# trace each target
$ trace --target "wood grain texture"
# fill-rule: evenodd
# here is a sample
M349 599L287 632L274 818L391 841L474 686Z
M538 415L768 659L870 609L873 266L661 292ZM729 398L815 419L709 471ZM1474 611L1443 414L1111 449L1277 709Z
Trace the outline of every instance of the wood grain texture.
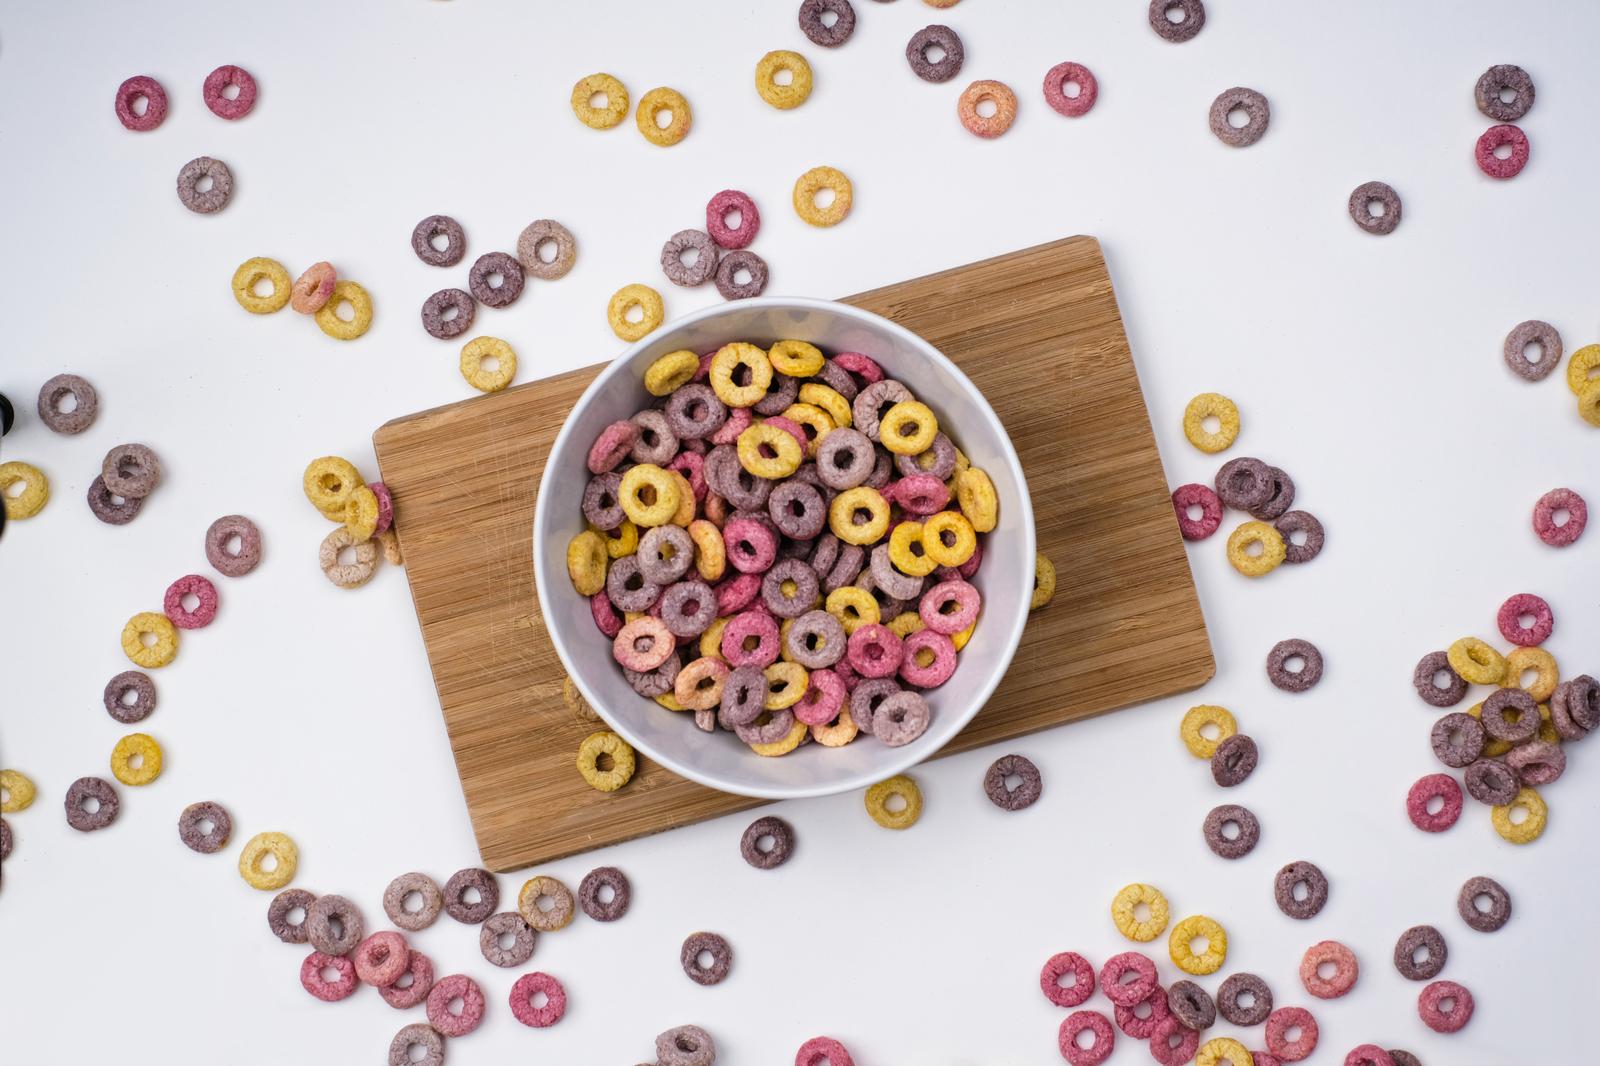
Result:
M1210 646L1111 284L1096 240L1077 236L847 298L918 333L953 358L984 392L1013 438L1034 502L1039 547L1058 567L1055 602L1032 618L1013 664L995 695L945 751L963 750L1198 687L1215 671ZM761 801L722 794L686 781L645 760L630 785L608 796L589 789L572 766L577 744L597 723L579 720L561 699L563 670L545 635L534 591L531 538L535 496L547 450L575 399L600 368L591 367L389 422L373 435L382 477L393 493L405 567L484 865L503 872L753 806Z

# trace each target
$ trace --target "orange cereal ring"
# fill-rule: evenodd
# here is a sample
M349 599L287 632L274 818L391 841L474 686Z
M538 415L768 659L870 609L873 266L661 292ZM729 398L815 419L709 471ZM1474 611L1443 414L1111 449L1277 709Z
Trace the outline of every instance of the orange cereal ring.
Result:
M996 138L1005 133L1015 121L1017 110L1016 94L1004 83L992 80L977 80L967 87L958 99L958 116L963 126L975 135L988 139ZM992 104L995 110L987 116L981 114L978 107L985 102Z

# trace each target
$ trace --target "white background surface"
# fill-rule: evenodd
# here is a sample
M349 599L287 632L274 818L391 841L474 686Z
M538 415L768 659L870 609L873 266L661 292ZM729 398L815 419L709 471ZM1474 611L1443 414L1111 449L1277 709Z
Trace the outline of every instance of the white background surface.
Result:
M1559 376L1523 385L1500 364L1500 339L1520 319L1548 318L1573 348L1596 339L1595 208L1598 7L1574 3L1300 4L1216 0L1196 41L1169 46L1145 25L1144 4L969 1L948 12L860 0L855 38L834 52L809 45L788 2L577 5L478 0L195 6L149 0L139 5L9 4L0 19L0 152L10 253L0 266L7 311L0 386L23 410L3 450L49 472L52 504L4 537L0 759L39 782L0 891L0 1010L9 1060L378 1063L402 1017L367 991L337 1006L313 1001L295 980L302 952L274 941L229 852L205 858L180 847L172 825L185 803L215 797L235 814L235 840L281 828L301 844L300 886L352 895L376 925L385 883L410 868L444 877L476 856L402 573L391 568L354 594L332 588L314 566L325 523L300 496L300 470L316 454L346 454L375 477L368 435L387 418L467 396L453 344L427 338L416 319L425 295L466 275L422 266L406 243L417 218L446 211L466 225L471 255L511 246L531 218L563 219L582 245L577 270L479 321L519 349L522 381L604 358L621 347L604 326L605 298L632 280L660 286L674 315L717 297L660 283L658 247L729 185L759 200L773 293L839 295L1080 231L1103 239L1171 481L1208 480L1218 463L1187 446L1177 424L1187 397L1214 388L1239 400L1246 426L1235 451L1284 465L1330 533L1321 560L1250 583L1226 567L1221 536L1190 550L1219 665L1204 691L1014 743L1044 770L1045 798L1027 813L1004 815L981 798L982 751L920 769L928 809L910 833L879 830L854 794L781 806L801 838L793 861L768 874L740 862L738 816L553 865L569 885L600 862L623 866L636 888L627 920L542 937L532 965L560 976L571 995L566 1021L541 1033L514 1024L504 1003L512 978L481 961L472 932L446 919L413 939L438 965L485 981L489 1021L449 1047L450 1062L635 1063L661 1028L692 1020L713 1030L727 1063L784 1063L807 1036L837 1034L862 1063L1051 1063L1063 1013L1038 995L1039 963L1069 947L1100 961L1125 947L1106 916L1112 892L1133 879L1165 888L1177 915L1213 914L1232 934L1227 968L1262 973L1283 1004L1308 1003L1294 976L1305 946L1338 937L1360 953L1363 979L1347 999L1316 1006L1326 1064L1367 1039L1441 1063L1582 1062L1589 1046L1597 753L1575 747L1543 839L1519 850L1501 842L1476 804L1448 834L1424 837L1403 816L1405 788L1435 766L1409 674L1418 656L1466 633L1495 638L1494 609L1513 591L1547 594L1559 619L1550 647L1568 674L1596 669L1598 534L1561 553L1535 541L1527 517L1539 493L1567 483L1600 503L1595 446ZM222 614L157 675L161 706L143 726L167 747L168 770L147 789L124 789L120 822L88 837L66 829L59 804L71 779L105 771L119 727L99 707L124 621L184 572L207 572L200 539L213 517L238 510L264 527L267 561L248 579L221 582ZM359 343L336 344L294 313L247 316L228 295L232 269L250 255L274 255L295 272L324 257L373 292L378 321ZM673 150L579 126L566 107L572 81L604 68L635 94L668 83L693 101L694 133ZM1521 62L1538 83L1529 168L1503 185L1475 170L1473 81L1491 62ZM1454 1039L1428 1033L1388 956L1397 933L1434 922L1451 945L1446 973L1478 993L1478 1017ZM135 523L116 529L94 521L82 499L107 447L130 438L156 447L168 477ZM1184 707L1225 703L1262 745L1262 766L1243 787L1224 794L1175 736ZM38 384L61 369L85 373L101 391L100 421L80 438L50 435L31 412ZM855 214L833 231L805 228L787 206L793 178L825 162L855 179ZM954 97L978 76L1011 81L1023 102L1017 126L999 142L979 142L955 123ZM1205 128L1210 99L1240 83L1272 98L1272 131L1250 150L1227 150ZM792 114L768 109L750 86L754 61L773 47L803 51L817 71L813 98ZM1334 881L1331 903L1312 923L1292 923L1271 904L1272 871L1298 857L1318 861ZM955 85L917 82L901 56L910 33L940 20L965 37L968 65ZM1268 646L1289 635L1318 641L1329 659L1322 686L1298 698L1270 688L1260 666ZM233 166L236 196L219 216L192 216L172 195L177 168L203 152ZM1517 918L1492 937L1469 932L1453 912L1457 886L1476 873L1496 875L1516 896ZM1204 849L1199 823L1219 801L1248 803L1265 823L1258 851L1229 865ZM1103 95L1090 117L1069 122L1042 105L1042 72L1069 57L1095 70ZM173 111L156 133L126 133L111 114L116 84L136 72L164 81ZM732 978L703 990L678 971L677 944L701 927L726 933L738 952ZM262 84L255 113L231 125L204 109L201 80L226 61L249 67ZM1379 177L1405 197L1405 223L1386 240L1359 233L1344 212L1350 188ZM1113 1062L1148 1061L1124 1039Z

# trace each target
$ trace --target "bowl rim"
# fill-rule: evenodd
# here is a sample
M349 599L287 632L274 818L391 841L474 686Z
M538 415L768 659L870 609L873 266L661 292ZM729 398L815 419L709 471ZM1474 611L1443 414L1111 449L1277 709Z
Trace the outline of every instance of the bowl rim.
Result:
M999 429L1001 456L1007 472L1017 486L1022 513L1018 516L1027 556L1037 553L1032 503L1023 469L1007 429L985 396L957 364L926 339L883 315L827 298L762 296L703 307L667 322L623 350L595 376L568 413L548 451L537 494L533 524L532 548L536 589L561 588L566 574L547 572L538 532L546 523L547 494L544 490L552 456L564 451L576 420L575 415L665 332L731 313L763 309L801 309L851 318L894 334L966 384L979 406ZM935 756L970 723L991 697L1008 671L1028 619L1028 595L1019 597L1024 609L1017 612L995 658L997 667L973 697L949 736L939 747L922 752L916 745L884 749L891 754L868 772L814 785L733 785L659 750L636 735L622 721L614 720L578 672L543 596L536 596L546 633L566 673L595 712L628 743L671 772L719 792L766 800L822 797L856 790L900 774Z

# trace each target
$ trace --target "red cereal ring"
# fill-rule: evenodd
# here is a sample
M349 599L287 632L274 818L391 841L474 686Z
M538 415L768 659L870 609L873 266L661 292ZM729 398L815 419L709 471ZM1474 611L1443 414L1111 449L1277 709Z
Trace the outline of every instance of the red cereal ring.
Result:
M562 984L555 978L545 973L536 971L520 976L512 986L509 998L511 1012L518 1022L530 1027L541 1028L552 1026L563 1017L567 1004L567 998ZM545 997L545 1004L535 1007L532 1001L535 996L542 993Z
M614 639L622 628L624 619L611 602L606 592L602 590L590 597L591 612L597 627L608 639Z
M1083 955L1071 951L1054 954L1046 962L1040 972L1040 987L1046 998L1055 1005L1070 1008L1083 1004L1093 993L1096 985L1093 967ZM1073 980L1071 984L1063 985L1060 978L1072 974Z
M833 357L832 362L855 377L863 380L868 384L873 384L883 380L885 375L880 365L874 360L864 354L853 352L843 352Z
M1091 110L1097 100L1098 86L1094 75L1085 67L1078 63L1069 61L1058 64L1050 69L1044 77L1043 90L1046 102L1053 109L1066 117L1079 117ZM1066 89L1069 84L1076 84L1079 92L1074 96L1067 95Z
M1298 1007L1284 1007L1276 1010L1268 1017L1265 1030L1265 1042L1270 1053L1285 1062L1295 1062L1306 1058L1315 1050L1319 1037L1319 1029L1316 1021L1309 1011ZM1299 1033L1292 1038L1288 1034L1296 1029Z
M163 611L172 624L183 629L196 629L205 627L214 619L219 605L215 586L203 576L191 574L178 579L171 584L164 594ZM196 598L197 604L192 610L184 606L183 601L190 594Z
M1470 1020L1474 1010L1473 996L1466 988L1455 982L1440 979L1429 984L1420 993L1418 999L1418 1014L1429 1028L1440 1033L1454 1033L1464 1027Z
M1555 547L1564 547L1574 543L1581 535L1587 523L1587 507L1583 497L1567 488L1557 488L1546 493L1538 500L1533 511L1532 522L1535 533L1545 544ZM1560 511L1565 511L1569 518L1563 523L1558 523L1555 518Z
M1334 999L1347 994L1356 984L1359 974L1359 965L1354 952L1338 941L1326 940L1313 945L1304 954L1299 970L1302 983L1310 994L1322 999ZM1330 977L1323 977L1320 972L1322 965L1331 965L1335 970Z
M360 984L352 961L346 957L329 955L319 951L314 951L303 961L300 971L300 981L305 990L317 999L327 1002L337 1002L353 994ZM337 975L331 980L323 975L326 970L332 970Z
M816 669L809 673L806 691L792 709L796 719L808 725L824 726L836 720L848 694L844 681L831 669Z
M1522 646L1538 646L1549 638L1553 630L1553 614L1546 600L1536 595L1528 593L1519 593L1508 598L1499 609L1497 616L1497 625L1502 635L1510 642ZM1533 622L1525 628L1520 622L1523 615L1532 616Z
M1426 832L1440 832L1451 827L1458 820L1463 808L1463 797L1461 787L1450 774L1437 773L1422 777L1409 790L1406 801L1407 814L1413 825ZM1433 813L1427 809L1435 798L1441 801L1441 808Z
M128 78L118 88L114 103L116 115L125 128L137 132L148 132L160 126L168 111L168 98L162 85L153 78L141 75ZM141 96L146 102L146 109L142 115L134 111L133 105Z
M1504 180L1512 178L1519 174L1528 162L1530 151L1528 138L1519 127L1509 124L1502 124L1491 127L1480 136L1475 147L1475 157L1478 166L1485 174L1495 179ZM1502 158L1496 155L1496 150L1504 146L1510 146L1510 156Z
M829 1037L819 1036L808 1040L798 1049L795 1059L795 1066L818 1066L825 1061L832 1066L854 1066L854 1061L850 1053L839 1041Z
M740 574L726 579L713 586L717 601L717 613L719 617L738 613L751 606L756 600L760 592L762 581L761 574Z
M1138 952L1130 951L1113 956L1102 968L1099 977L1099 984L1104 993L1115 1005L1131 1007L1150 995L1157 985L1157 973L1154 963L1146 956ZM1133 980L1123 981L1131 973Z
M1109 1021L1100 1013L1089 1010L1080 1010L1071 1014L1062 1022L1058 1034L1058 1045L1061 1055L1073 1066L1098 1066L1109 1057L1115 1047L1115 1034ZM1087 1031L1093 1033L1093 1040L1087 1048L1078 1043L1079 1035Z
M626 669L648 674L663 665L676 649L676 639L664 622L654 616L646 615L624 625L613 640L613 658Z
M1172 500L1181 534L1184 539L1192 541L1202 540L1212 535L1219 528L1222 517L1222 502L1214 490L1207 486L1196 483L1182 485L1172 492ZM1192 516L1191 512L1195 507L1200 509L1199 517Z
M223 65L212 71L203 82L203 97L208 108L219 117L232 121L245 117L253 107L258 95L258 86L252 75L242 68L234 65ZM223 94L229 86L237 88L237 95L231 99Z

